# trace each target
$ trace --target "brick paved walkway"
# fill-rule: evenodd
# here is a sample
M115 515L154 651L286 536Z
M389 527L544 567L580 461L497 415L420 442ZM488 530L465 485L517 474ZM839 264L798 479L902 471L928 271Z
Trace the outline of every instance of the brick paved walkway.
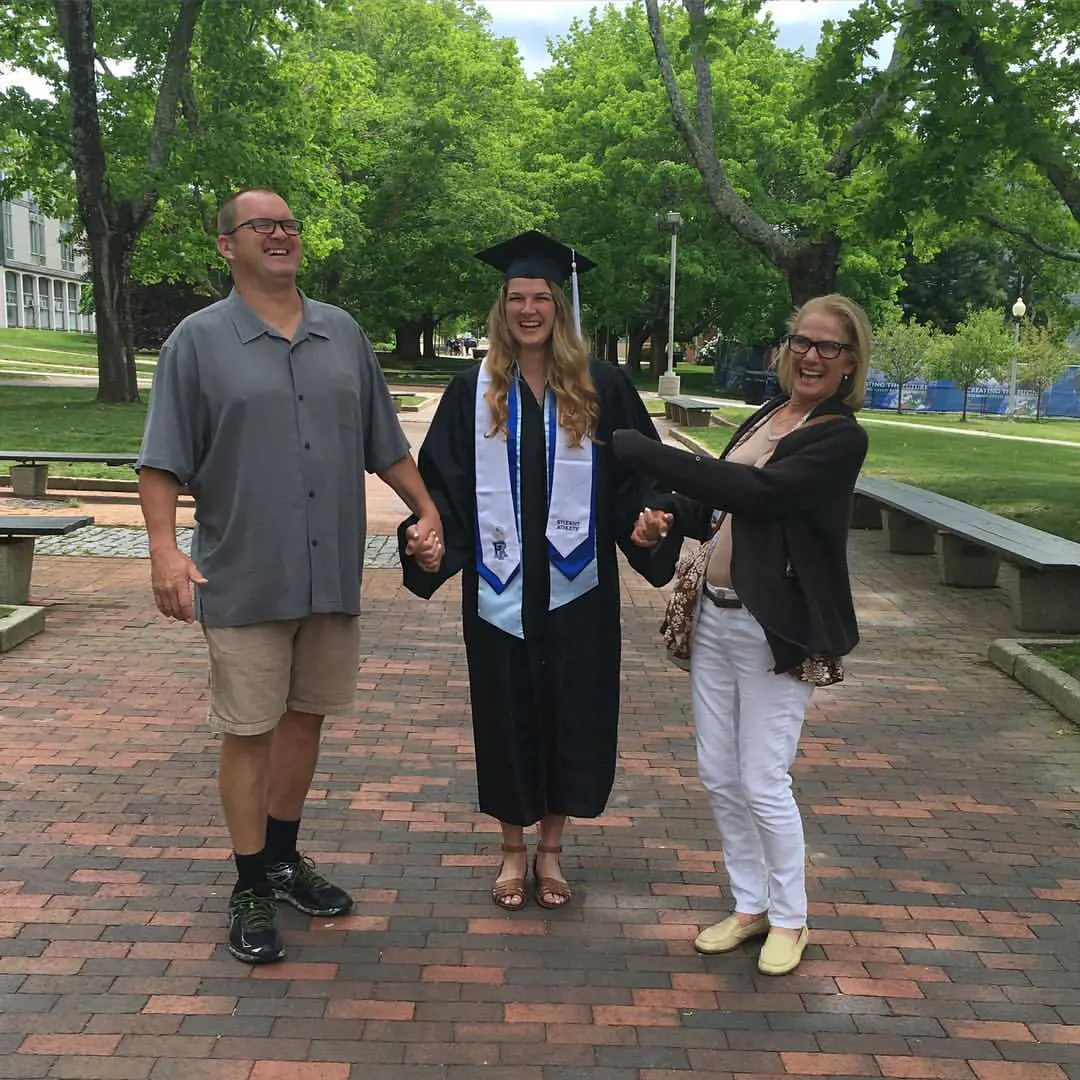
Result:
M619 778L605 818L573 826L563 864L579 893L567 911L501 914L486 897L497 860L494 827L474 811L474 779L455 589L427 606L402 592L396 571L369 570L360 704L330 727L303 832L304 846L359 898L355 915L334 921L282 915L290 961L255 970L231 960L220 941L232 871L215 786L215 748L203 729L203 655L198 629L166 625L151 608L146 561L48 556L36 559L33 601L50 605L46 632L0 659L3 766L0 789L0 1077L183 1080L674 1080L684 1077L883 1077L961 1080L1080 1080L1080 733L984 661L987 640L1010 632L1002 595L936 586L931 559L885 555L880 534L854 534L853 556L864 643L850 663L850 682L816 695L795 777L807 820L813 941L797 974L776 980L757 975L753 949L705 959L690 946L697 927L722 915L718 842L694 769L686 677L661 661L655 638L662 597L627 578L624 700Z

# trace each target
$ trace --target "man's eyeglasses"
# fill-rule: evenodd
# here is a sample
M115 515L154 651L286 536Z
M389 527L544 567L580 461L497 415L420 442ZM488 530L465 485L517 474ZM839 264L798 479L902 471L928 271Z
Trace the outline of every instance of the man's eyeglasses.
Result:
M242 228L249 227L254 232L261 235L272 235L279 225L284 234L290 236L298 236L302 231L302 222L294 219L274 219L258 217L249 219L239 223L231 229L225 231L221 235L230 235Z
M789 334L784 337L784 342L793 353L801 356L807 354L811 348L816 348L818 355L823 359L829 360L837 358L843 350L853 350L853 345L829 340L817 341L803 335Z

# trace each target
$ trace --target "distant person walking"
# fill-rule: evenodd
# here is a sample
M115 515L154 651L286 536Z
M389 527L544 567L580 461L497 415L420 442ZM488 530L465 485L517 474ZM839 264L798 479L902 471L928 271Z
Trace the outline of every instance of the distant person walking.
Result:
M420 478L370 344L348 313L303 296L295 285L302 252L300 224L278 193L254 188L231 196L219 210L217 249L232 268L232 294L183 320L161 348L138 466L140 499L150 541L152 587L159 611L171 618L202 623L210 665L210 723L220 736L219 787L238 875L228 906L228 949L248 964L280 960L286 953L276 926L276 897L313 916L337 916L352 908L351 896L328 880L296 848L301 816L317 762L324 715L348 708L354 696L359 655L358 624L366 524L364 471L377 473L418 516L419 562L434 571L441 560L442 532L439 515ZM190 558L176 546L176 497L185 485L195 498L197 524Z

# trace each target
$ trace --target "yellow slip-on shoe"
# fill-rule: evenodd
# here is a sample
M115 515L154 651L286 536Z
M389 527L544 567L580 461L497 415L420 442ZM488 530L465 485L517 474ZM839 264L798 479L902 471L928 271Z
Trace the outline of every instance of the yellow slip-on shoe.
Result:
M769 930L768 915L762 915L745 924L741 924L737 916L733 914L726 919L701 931L694 942L695 950L705 954L717 954L731 951L749 939L767 934Z
M782 975L792 972L800 963L806 946L809 940L808 929L804 926L796 938L780 932L770 932L759 955L758 970L762 973L770 975Z

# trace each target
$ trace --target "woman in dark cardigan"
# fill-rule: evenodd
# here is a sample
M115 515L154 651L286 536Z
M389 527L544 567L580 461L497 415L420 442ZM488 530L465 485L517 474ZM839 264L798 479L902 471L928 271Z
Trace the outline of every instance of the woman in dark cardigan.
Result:
M813 687L841 679L840 658L856 646L858 634L845 555L851 496L868 443L853 415L863 404L871 338L866 313L848 298L834 294L810 300L795 314L777 361L778 377L784 393L761 408L738 429L720 461L658 445L629 431L614 434L616 457L679 493L665 507L673 516L666 542L654 517L641 519L634 540L643 545L678 542L685 535L711 544L700 605L695 609L691 655L691 680L699 769L720 833L733 899L733 915L701 932L694 945L705 954L725 952L752 938L768 934L758 960L760 972L783 975L799 965L807 940L804 829L789 777Z

